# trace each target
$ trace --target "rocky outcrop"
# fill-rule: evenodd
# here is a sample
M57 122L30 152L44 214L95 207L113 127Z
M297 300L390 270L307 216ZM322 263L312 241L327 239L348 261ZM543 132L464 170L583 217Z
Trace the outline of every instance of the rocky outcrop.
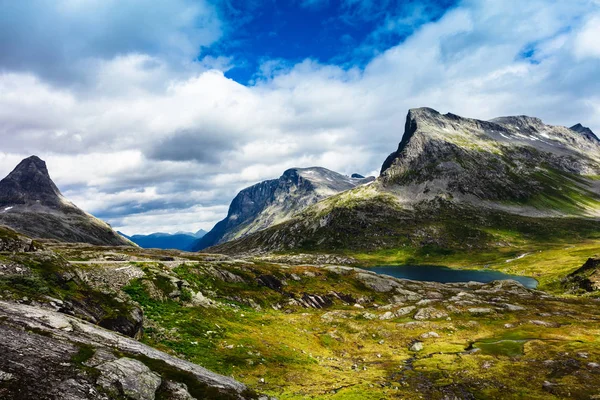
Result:
M116 233L108 224L83 211L67 200L61 193L50 177L45 162L34 155L22 161L6 178L0 181L0 223L28 236L35 238L53 239L66 242L82 242L97 245L134 245L130 241Z
M42 246L38 243L36 243L31 239L23 235L21 235L11 229L4 227L0 226L0 252L29 252L34 251Z
M200 399L254 399L259 398L244 385L231 378L213 373L199 366L156 350L136 341L78 319L45 309L8 302L0 301L0 378L0 398L9 400L40 399L98 399L119 398L136 400L169 399L193 398Z
M265 229L270 226L289 220L293 215L320 200L363 184L373 181L374 177L348 177L321 167L293 168L285 171L280 178L262 182L240 191L231 204L226 218L215 225L213 229L193 245L193 250L200 250Z
M561 282L568 293L576 293L595 292L600 290L600 258L589 258L584 265L571 273Z

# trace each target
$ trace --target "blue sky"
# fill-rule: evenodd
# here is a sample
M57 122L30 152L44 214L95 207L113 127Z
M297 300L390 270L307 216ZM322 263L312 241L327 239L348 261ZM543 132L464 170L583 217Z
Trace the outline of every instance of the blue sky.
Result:
M225 31L224 38L206 49L201 50L202 55L219 56L227 53L235 61L226 76L246 84L261 78L260 64L267 60L278 60L284 68L308 58L324 63L331 63L348 67L362 67L376 55L402 41L422 25L439 19L448 9L456 4L456 0L392 1L380 1L375 4L368 1L319 0L277 1L224 1L218 5L218 13L230 25Z
M207 230L226 215L229 202L241 188L277 176L290 167L322 166L343 173L377 174L384 159L401 141L407 109L424 106L478 119L521 114L540 117L547 123L571 126L578 122L600 132L600 0L442 0L438 1L304 0L281 1L181 0L0 0L0 175L8 174L21 159L35 153L47 161L52 177L68 198L128 234L139 233Z

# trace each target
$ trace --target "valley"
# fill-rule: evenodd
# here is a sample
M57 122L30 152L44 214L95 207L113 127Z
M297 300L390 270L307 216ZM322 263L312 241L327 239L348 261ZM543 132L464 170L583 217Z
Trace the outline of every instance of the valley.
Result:
M0 293L4 301L41 310L67 309L66 313L89 320L91 316L84 310L91 304L103 303L104 311L114 316L127 315L134 306L144 313L142 343L242 382L255 392L282 399L321 398L325 399L442 398L528 398L537 399L588 398L596 395L600 379L600 348L595 338L600 334L597 298L556 295L527 288L512 280L487 283L438 283L401 280L346 266L301 262L275 263L255 258L237 259L229 256L119 247L113 248L46 242L43 249L25 253L2 253L2 265L21 265L18 275L0 271ZM0 330L11 326L13 318L6 318L7 302L0 313ZM42 322L41 328L30 328L29 336L39 335L48 323ZM75 369L74 376L88 376L88 369ZM51 257L51 261L42 271L35 266ZM0 362L0 370L10 369L15 377L15 368ZM64 284L53 284L54 276L62 277ZM54 275L44 274L50 264ZM113 303L102 300L107 294Z
M0 358L0 397L18 400L48 396L69 399L191 400L195 398L251 400L294 399L593 399L600 396L600 309L600 219L600 142L589 130L545 125L539 119L521 116L479 121L424 108L409 110L401 144L385 161L379 178L349 177L320 167L287 169L280 177L241 190L231 203L227 216L209 232L125 236L66 200L51 179L45 163L35 156L25 159L0 185L0 300L0 334L11 340L0 341L0 351L10 357Z

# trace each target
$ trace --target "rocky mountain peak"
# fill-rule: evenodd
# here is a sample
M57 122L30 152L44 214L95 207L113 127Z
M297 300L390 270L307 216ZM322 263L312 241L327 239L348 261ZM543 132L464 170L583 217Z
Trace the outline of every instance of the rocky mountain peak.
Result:
M586 138L595 141L600 141L593 131L589 128L584 126L580 123L579 123L569 128L573 131L577 132L581 134Z
M21 161L13 171L5 178L0 181L0 224L11 228L20 233L36 238L53 239L68 242L81 242L99 245L133 245L133 243L114 232L109 225L80 209L65 198L51 179L45 162L35 155Z
M194 245L194 250L199 250L261 230L290 219L293 215L307 207L323 199L328 197L374 180L374 177L360 178L351 177L320 167L310 167L308 168L291 168L287 170L278 178L261 182L240 191L232 201L226 218L220 222Z
M0 183L0 206L10 206L19 204L40 203L49 206L57 206L63 204L62 195L57 187L51 179L45 162L35 155L21 161L13 171L5 178Z

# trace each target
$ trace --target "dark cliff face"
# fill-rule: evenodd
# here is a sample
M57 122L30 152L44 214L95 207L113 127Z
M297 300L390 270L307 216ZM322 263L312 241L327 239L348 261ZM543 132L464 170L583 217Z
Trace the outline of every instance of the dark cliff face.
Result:
M59 207L61 203L60 199L61 193L51 179L44 161L35 156L22 160L15 169L5 178L0 183L0 207L5 206L13 206L17 204L26 204L32 202L38 202L44 205L55 207Z
M582 124L578 123L570 128L572 130L581 134L586 138L591 141L596 141L596 142L600 141L598 138L590 128L586 127L585 128Z
M397 150L389 155L384 162L381 169L380 174L383 174L386 170L390 168L395 160L401 155L403 150L410 141L417 129L417 124L416 119L413 112L409 110L406 120L404 134ZM436 111L431 109L426 110L437 113Z
M99 245L132 245L132 243L112 230L109 225L86 213L65 199L58 188L51 179L45 162L35 155L21 161L15 169L5 178L0 183L0 224L5 225L17 231L35 238L52 239L69 242L81 242Z
M213 229L194 244L193 250L201 250L232 239L258 231L291 218L294 214L322 199L371 181L375 178L353 178L319 167L311 168L294 168L286 170L280 178L262 182L240 191L231 204L226 218L215 225Z

